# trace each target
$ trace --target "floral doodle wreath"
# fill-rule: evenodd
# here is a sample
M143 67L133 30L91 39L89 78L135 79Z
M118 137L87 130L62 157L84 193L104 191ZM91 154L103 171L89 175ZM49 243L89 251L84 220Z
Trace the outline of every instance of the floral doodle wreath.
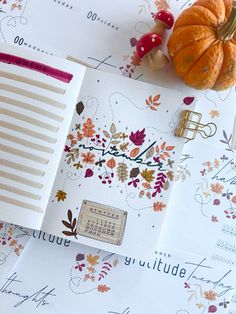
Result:
M69 287L71 291L75 294L85 294L90 292L95 291L102 293L108 292L111 288L101 282L104 280L108 276L109 276L113 268L117 267L118 261L116 257L113 261L104 260L98 255L86 254L80 253L75 257L76 264L72 266L70 272ZM80 290L83 282L85 286L91 284L91 288Z
M215 180L214 171L219 172L219 169L227 167L230 168L226 174L228 174L231 172L235 172L236 167L236 163L231 159L225 155L220 158L216 158L212 161L203 162L201 170L199 171L201 175L201 182L196 183L196 192L194 195L194 199L196 203L200 205L200 210L202 215L213 223L218 223L222 215L226 218L232 220L236 220L236 195L233 190L228 189L232 186L222 181L218 182Z
M18 242L20 241L16 238L20 236L14 235L15 229L19 227L17 227L13 225L0 222L0 266L6 263L7 260L10 255L14 253L18 256L19 256L24 248L24 246ZM24 233L24 235L29 235L26 233ZM7 252L5 252L6 250L7 248Z
M125 132L129 129L119 130L114 122L115 116L113 106L118 104L119 99L125 100L137 109L142 111L146 110L157 111L161 103L159 102L161 95L151 95L145 100L144 105L139 106L122 93L116 92L107 97L112 117L110 128L102 130L99 127L97 131L93 121L98 109L98 100L94 97L88 97L87 104L96 104L96 110L92 117L87 118L83 124L76 124L73 132L68 135L70 142L64 149L66 153L65 162L72 167L79 171L79 174L68 171L64 182L63 189L57 191L55 196L58 201L63 201L67 198L67 194L64 190L66 180L78 180L83 173L85 178L89 178L94 176L98 172L97 176L101 184L111 186L115 175L120 183L125 183L126 201L128 206L134 210L142 210L153 207L153 211L161 211L167 206L161 202L154 202L153 205L138 209L130 205L129 200L134 198L137 193L128 193L127 188L129 187L135 189L140 186L142 187L138 196L150 199L154 198L159 194L169 189L170 183L174 179L173 166L174 160L172 159L175 147L163 142L158 145L154 142L146 148L143 147L145 142L146 134L146 128L157 131L161 134L166 134L171 133L176 127L177 116L181 109L182 105L189 105L194 101L194 97L185 97L180 105L170 118L169 125L166 130L160 130L152 126L148 126L140 130L129 132ZM81 115L85 107L84 103L85 99L81 100L76 107L77 114ZM137 159L142 161L135 167L129 168L126 160L137 163ZM99 152L100 155L96 161L95 152ZM152 170L150 164L154 165L158 170ZM124 159L117 162L116 158ZM144 159L141 159L140 155L144 155ZM73 231L75 226L70 226ZM162 169L163 164L166 169Z

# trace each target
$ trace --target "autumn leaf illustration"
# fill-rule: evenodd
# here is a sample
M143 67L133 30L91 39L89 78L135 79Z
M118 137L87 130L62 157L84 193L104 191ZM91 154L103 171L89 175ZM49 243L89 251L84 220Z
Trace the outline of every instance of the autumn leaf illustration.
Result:
M80 162L77 163L73 164L73 166L77 169L83 168L83 164L82 166Z
M62 190L58 190L56 193L55 198L56 196L58 203L60 201L64 201L67 197L67 193L66 192Z
M174 172L172 171L168 171L166 174L167 178L171 181L175 180L174 179Z
M128 143L120 144L120 148L122 152L123 152L127 151L129 143L127 142Z
M216 184L211 184L211 191L217 194L222 194L224 187L224 186L218 183L214 183Z
M155 173L155 170L148 170L147 168L141 172L141 176L148 182L150 183L151 182L156 178L152 175Z
M130 178L135 178L139 175L140 171L141 170L137 167L135 168L133 168L130 172Z
M153 210L156 211L160 212L161 211L165 208L166 208L166 204L165 204L162 202L154 202L153 205Z
M82 101L79 101L76 106L76 111L78 115L81 115L84 110L85 106L84 108L84 105Z
M160 147L161 151L162 150L165 148L166 142L163 142Z
M231 147L232 135L231 133L228 137L225 130L223 130L223 139L219 141L222 143L227 145L226 151L227 150L228 151L232 151Z
M165 160L167 160L165 159L171 157L169 152L173 150L176 147L174 146L166 146L166 142L163 142L159 147L157 144L156 149L156 151L160 158L160 159Z
M153 157L155 151L153 146L147 151L146 155L146 159L150 159L149 158Z
M82 162L88 164L86 163L90 164L94 164L95 155L94 154L90 152L85 152L87 153L83 153L81 154L82 160Z
M204 294L204 298L208 300L212 301L216 300L217 294L215 291L211 290L207 291L205 291Z
M92 266L96 266L94 265L99 264L98 260L99 262L99 256L97 255L94 256L91 254L87 255L86 258L87 262Z
M212 119L218 117L219 117L220 113L219 111L215 110L211 110L209 113Z
M73 161L74 163L75 161L79 156L79 149L75 148L69 150L71 151L67 153L66 156L68 158L67 160L67 164L69 164Z
M174 146L167 146L166 149L167 151L171 151L176 147Z
M108 168L109 167L110 169L114 169L116 166L116 162L114 158L112 156L112 158L108 160L106 164Z
M145 100L147 106L152 110L156 111L158 106L161 104L159 103L158 102L158 101L160 97L160 96L158 93L157 95L153 97L151 96L147 97L149 98Z
M103 279L107 276L114 265L112 267L112 264L108 262L105 261L105 263L104 261L101 267L101 269L98 276L99 276L98 278L98 282L99 281Z
M105 285L98 285L97 290L98 288L98 292L105 293L103 292L107 292L111 289Z
M166 175L162 172L161 172L157 174L157 176L154 188L155 190L156 191L152 193L152 197L156 197L157 192L158 193L161 193L162 188L164 188L164 185L166 181L167 176L166 178Z
M110 138L111 137L109 133L105 130L103 130L103 133L106 138Z
M114 139L119 139L122 133L120 132L116 133L111 137Z
M133 149L132 149L130 153L130 157L134 158L139 154L140 150L140 149L141 148L137 147Z
M91 118L89 118L86 120L87 121L83 123L83 129L82 127L83 135L84 137L88 137L89 138L93 137L93 136L95 133L94 127L95 127L93 123Z
M116 132L116 127L114 123L112 123L110 129L111 134L114 135Z
M77 240L77 235L76 226L77 222L76 218L73 219L72 211L69 209L67 213L67 215L68 221L64 220L62 220L62 224L67 228L71 231L64 230L66 231L62 231L63 234L67 236L74 236Z
M118 163L117 174L118 180L122 182L126 181L128 178L128 168L126 164L122 162L123 163Z
M145 127L144 129L140 131L138 130L135 132L131 132L130 136L129 137L130 140L137 146L141 146L144 142L144 140L146 136L145 131Z

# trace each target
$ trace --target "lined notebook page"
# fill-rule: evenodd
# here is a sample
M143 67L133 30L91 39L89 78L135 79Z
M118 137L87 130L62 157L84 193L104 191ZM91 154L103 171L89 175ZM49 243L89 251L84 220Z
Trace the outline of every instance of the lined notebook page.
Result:
M85 72L85 67L73 64L65 60L49 56L44 56L36 54L32 55L27 52L11 47L0 45L0 215L3 220L36 229L40 227L47 204L68 130L81 83Z

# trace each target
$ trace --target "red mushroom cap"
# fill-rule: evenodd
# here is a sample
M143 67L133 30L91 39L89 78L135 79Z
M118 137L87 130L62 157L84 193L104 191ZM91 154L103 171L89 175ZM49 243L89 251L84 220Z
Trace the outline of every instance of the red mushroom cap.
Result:
M154 20L156 21L158 20L166 24L167 28L170 29L173 27L174 21L174 17L172 13L166 10L161 10L154 15Z
M160 36L158 34L149 32L151 33L144 34L138 41L136 45L136 51L139 58L141 59L148 53L153 49L160 45L162 41Z

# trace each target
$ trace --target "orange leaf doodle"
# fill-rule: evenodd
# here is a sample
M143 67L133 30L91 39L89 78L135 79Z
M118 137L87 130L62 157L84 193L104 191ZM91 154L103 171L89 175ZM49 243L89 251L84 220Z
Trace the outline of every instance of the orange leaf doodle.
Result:
M208 300L212 301L216 300L217 294L217 293L212 290L208 290L210 291L205 291L204 294L204 298Z
M78 131L77 134L77 138L78 140L82 140L83 138L83 134L82 133Z
M60 201L64 201L66 199L67 195L67 193L66 192L62 190L58 190L56 193L55 198L56 196L58 203Z
M131 150L130 155L130 157L134 158L135 157L139 154L140 148L136 147L138 148L133 148L135 149Z
M98 288L98 292L105 293L103 292L107 292L111 289L105 285L98 285L97 290Z
M82 132L83 130L83 135L84 137L88 137L90 138L95 134L94 125L92 122L92 119L90 118L89 117L83 125Z
M93 256L90 254L86 256L86 259L88 263L92 266L96 266L94 265L98 264L99 256L97 255Z
M161 151L162 150L165 148L166 142L163 142L160 147Z
M167 146L166 149L167 151L171 151L176 147L174 146Z
M93 164L94 162L95 155L90 152L86 152L88 153L83 153L81 154L82 160L82 162L86 163Z
M216 184L211 184L211 191L217 194L221 194L223 192L224 186L219 184L220 183L214 183Z
M112 158L108 160L106 164L107 164L107 167L111 168L109 169L114 169L116 166L116 162L114 158L112 156Z
M166 205L164 203L160 202L154 202L153 205L153 210L156 211L160 212L161 211L165 208L166 208Z

